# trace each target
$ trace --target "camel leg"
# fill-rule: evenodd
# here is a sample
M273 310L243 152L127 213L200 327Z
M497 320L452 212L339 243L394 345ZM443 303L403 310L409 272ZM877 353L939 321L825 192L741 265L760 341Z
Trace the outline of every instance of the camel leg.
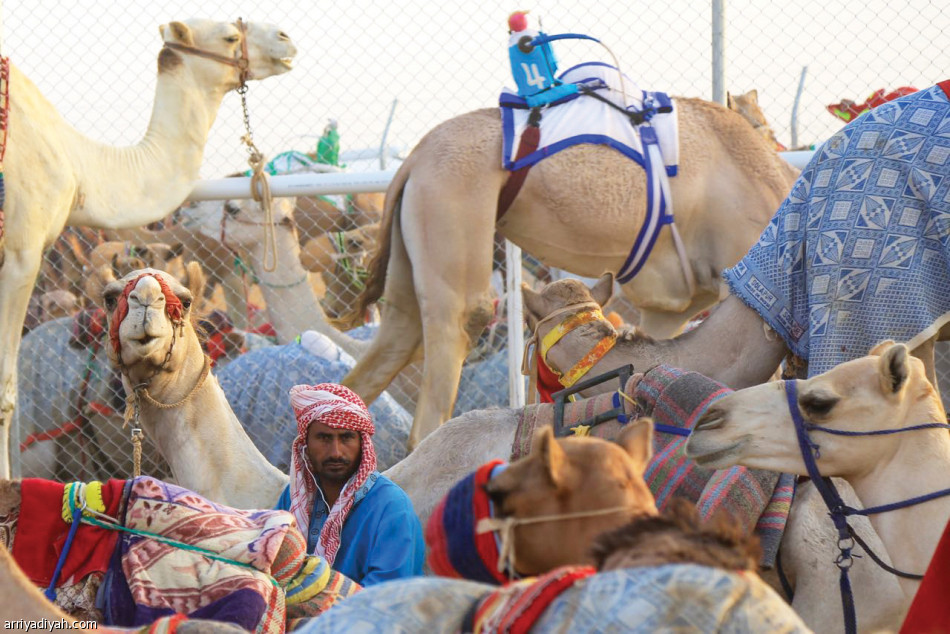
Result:
M483 210L494 210L498 191L480 182L478 191L447 191L434 184L419 185L411 180L405 189L401 222L406 247L412 261L412 271L422 322L425 355L422 381L409 440L410 451L427 435L451 418L464 359L472 343L489 323L493 310L489 294L492 259L493 222L484 220Z
M18 249L12 248L9 239L5 247L5 259L0 271L0 478L10 478L10 432L17 393L17 361L22 329L32 288L38 274L42 259L42 247Z
M343 378L342 383L361 396L367 404L373 402L387 387L396 375L410 362L422 343L422 332L418 305L412 279L412 265L406 250L397 218L393 227L391 252L381 312L381 324L378 332L354 368Z

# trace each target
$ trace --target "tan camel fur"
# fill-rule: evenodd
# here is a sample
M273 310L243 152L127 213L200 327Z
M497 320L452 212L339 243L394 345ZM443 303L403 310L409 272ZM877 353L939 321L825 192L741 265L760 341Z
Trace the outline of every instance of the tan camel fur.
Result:
M370 224L379 223L382 218L385 198L383 193L359 193L345 197L342 206L335 205L329 198L316 196L297 198L294 216L303 241L331 232L349 230Z
M538 575L563 565L593 563L589 548L596 535L623 525L636 516L657 514L654 498L643 479L643 473L652 454L653 420L641 419L630 426L615 444L595 438L555 439L551 427L543 427L536 433L530 454L510 465L486 484L485 489L494 502L497 516L522 519L543 516L569 515L614 508L624 508L618 512L604 515L553 520L515 527L514 534L515 568L522 575Z
M365 280L368 273L366 266L369 253L375 251L379 222L342 232L330 232L309 240L304 246L301 253L301 264L309 271L321 274L326 289L320 303L330 323L343 331L362 326L366 321L366 314L354 314L351 309L365 285Z
M0 390L0 477L9 477L9 429L16 398L16 368L21 326L46 245L51 244L67 224L105 228L135 227L163 218L188 195L198 174L208 133L225 94L241 84L238 67L165 47L159 55L157 84L152 118L143 139L135 147L111 148L86 138L68 124L17 67L11 65L8 146L4 164L6 229L0 248ZM248 78L257 80L289 71L296 49L288 36L273 25L249 23L245 35L234 24L199 20L171 23L160 28L165 44L197 48L229 58L240 58L243 40L248 52Z
M905 345L887 341L875 347L868 356L841 364L830 371L798 383L798 405L807 421L830 429L864 432L946 422L946 413L938 394L927 379L923 363L910 355ZM816 463L822 475L839 477L850 483L864 508L897 502L950 487L950 436L945 429L936 428L873 436L855 437L839 436L816 430L810 433L812 441L821 445ZM718 468L735 464L807 475L782 383L773 383L741 390L717 402L701 417L687 445L687 454L702 465ZM928 502L871 516L871 523L882 540L894 568L923 575L950 516L950 497L941 497ZM891 614L902 619L919 586L918 580L898 578L903 595L886 607Z
M134 386L146 385L149 399L139 397L139 424L168 463L178 484L217 502L238 508L271 508L288 480L286 476L269 463L251 441L231 409L214 375L205 372L205 356L191 321L191 306L195 297L200 297L204 281L197 266L188 271L190 284L187 288L166 273L152 269L136 271L106 285L101 294L103 303L112 312L127 283L144 272L161 277L182 303L185 317L179 325L173 324L166 311L166 302L158 281L152 276L142 277L128 295L128 314L119 327L121 357L109 346L110 360L120 368L127 395L132 393ZM169 407L165 408L155 406L156 401ZM110 327L115 316L110 313Z
M424 374L409 444L411 448L451 416L461 369L469 344L479 336L493 314L488 292L498 195L509 175L500 164L502 135L499 111L494 109L472 112L444 122L428 133L398 170L388 190L380 244L358 312L382 296L382 326L367 353L343 382L370 402L379 395L401 368L426 350ZM688 275L696 284L692 295L669 230L663 229L644 268L623 290L642 313L642 325L649 334L666 337L676 332L691 316L725 296L718 273L736 262L753 244L789 190L797 175L740 116L718 105L696 99L677 99L680 142L679 175L670 180L673 210L689 261ZM621 269L646 214L646 176L638 165L606 146L578 145L545 159L532 168L516 200L496 229L546 264L589 277Z
M754 130L766 139L774 150L779 151L788 150L783 144L779 142L767 120L758 102L758 96L756 88L737 96L727 92L727 107L741 115L752 125Z

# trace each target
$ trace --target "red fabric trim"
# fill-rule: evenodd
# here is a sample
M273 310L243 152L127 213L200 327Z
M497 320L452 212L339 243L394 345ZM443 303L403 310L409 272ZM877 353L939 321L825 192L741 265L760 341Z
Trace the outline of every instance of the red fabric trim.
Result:
M516 198L531 168L531 164L511 172L499 195L496 217L496 223L504 216ZM515 162L524 158L536 150L540 141L540 128L529 124L523 132Z
M21 503L17 529L12 550L13 556L26 575L33 583L43 586L48 585L65 542L70 526L62 520L61 513L65 484L36 478L26 478L21 481ZM83 524L78 529L59 578L59 585L83 578L93 572L106 572L119 533ZM106 507L106 514L115 517L118 513L125 481L113 479L103 484L103 501Z
M950 622L950 603L946 598L946 589L950 583L950 523L944 531L903 624L899 634L916 634L945 632ZM950 89L950 79L943 87L945 91Z
M88 409L95 413L105 416L111 416L117 414L115 410L108 406L104 404L97 402L90 402L88 405Z
M493 595L499 595L504 603L499 609L505 609L506 613L499 619L491 618L497 625L497 631L509 634L528 634L537 620L558 596L577 582L597 573L592 566L564 566L539 577L535 581L521 589L515 597L504 597L505 589L496 591L484 599L475 614L475 623L480 626L485 616L485 608L489 608L494 604Z
M490 499L484 488L490 479L493 468L505 462L497 458L481 466L476 472L474 486L473 505L474 517L477 523L479 519L491 517ZM495 579L502 584L509 582L510 578L504 573L497 570L497 565L499 553L494 533L488 532L481 534L475 534L475 546L480 558Z
M537 354L537 389L539 393L541 403L554 403L552 394L563 389L560 378L546 363L539 350Z
M143 273L127 283L117 301L116 307L114 311L109 333L111 343L116 354L121 358L121 344L119 338L119 327L128 313L128 296L142 278L149 276L153 277L159 284L166 301L165 311L171 321L176 322L181 321L183 314L183 307L180 301L161 277L150 273Z
M941 88L949 100L950 98L950 80L944 80L936 85Z

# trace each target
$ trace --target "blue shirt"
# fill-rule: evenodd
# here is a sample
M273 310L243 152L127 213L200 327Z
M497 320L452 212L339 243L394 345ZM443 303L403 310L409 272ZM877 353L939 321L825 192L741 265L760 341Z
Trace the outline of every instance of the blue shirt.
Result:
M375 470L354 496L354 504L343 523L340 546L332 568L364 586L370 586L387 580L422 575L425 549L421 525L409 498L400 487ZM329 509L319 486L315 497L307 534L307 553L313 553L320 533L329 514ZM290 489L289 484L283 491L275 508L279 510L290 510Z

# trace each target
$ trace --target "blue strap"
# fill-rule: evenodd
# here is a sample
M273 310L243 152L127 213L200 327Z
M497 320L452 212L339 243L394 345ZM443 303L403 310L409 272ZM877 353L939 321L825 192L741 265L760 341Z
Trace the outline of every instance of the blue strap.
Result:
M950 429L950 424L942 423L931 423L899 428L890 428L881 430L867 431L851 431L828 428L808 423L805 423L805 428L809 431L818 431L835 435L846 436L873 436L894 434L909 431L938 428Z
M70 507L74 509L71 526L63 549L58 560L52 577L49 586L45 589L44 593L49 600L55 602L56 596L55 588L63 567L70 551L75 536L79 526L82 515L82 508L75 505L73 496L69 496L69 501Z
M668 425L660 424L654 424L654 429L659 432L676 435L683 436L688 436L691 434L691 430L683 428Z

